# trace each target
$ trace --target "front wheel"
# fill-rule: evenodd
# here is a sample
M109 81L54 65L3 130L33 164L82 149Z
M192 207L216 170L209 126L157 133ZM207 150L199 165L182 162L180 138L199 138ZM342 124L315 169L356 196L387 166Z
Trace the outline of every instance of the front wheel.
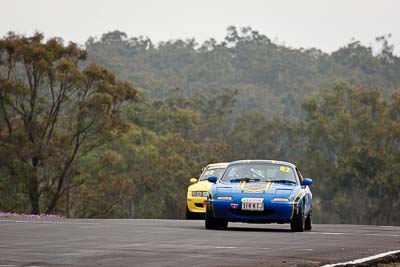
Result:
M312 210L310 210L305 221L305 230L309 230L308 231L312 230Z
M299 214L295 215L290 224L291 228L291 231L296 232L303 232L304 230L305 223L304 216L304 208L302 204L299 208L298 213Z
M219 219L215 218L211 210L207 204L207 206L205 216L205 228L208 229L226 229L228 225L228 221L227 220Z
M188 207L186 205L186 218L187 220L191 220L195 219L195 217L193 213L191 212L190 211Z

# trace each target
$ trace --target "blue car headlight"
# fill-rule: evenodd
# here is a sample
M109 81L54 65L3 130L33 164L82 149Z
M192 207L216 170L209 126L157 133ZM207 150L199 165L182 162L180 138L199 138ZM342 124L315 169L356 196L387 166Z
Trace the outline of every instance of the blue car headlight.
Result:
M232 200L232 197L230 196L219 196L218 195L217 200Z
M289 199L287 198L275 198L274 197L273 202L289 202Z

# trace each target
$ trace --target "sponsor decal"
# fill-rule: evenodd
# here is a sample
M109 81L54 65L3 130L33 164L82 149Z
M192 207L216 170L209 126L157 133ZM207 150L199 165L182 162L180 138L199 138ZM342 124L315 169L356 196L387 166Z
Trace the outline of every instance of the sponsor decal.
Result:
M262 203L264 199L262 198L242 198L241 200L242 202L251 203Z

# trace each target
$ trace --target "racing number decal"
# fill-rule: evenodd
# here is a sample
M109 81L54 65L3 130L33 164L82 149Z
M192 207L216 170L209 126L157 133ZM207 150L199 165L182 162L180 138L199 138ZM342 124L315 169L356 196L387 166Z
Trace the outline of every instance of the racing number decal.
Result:
M289 173L291 169L289 168L291 167L284 166L280 166L280 171Z

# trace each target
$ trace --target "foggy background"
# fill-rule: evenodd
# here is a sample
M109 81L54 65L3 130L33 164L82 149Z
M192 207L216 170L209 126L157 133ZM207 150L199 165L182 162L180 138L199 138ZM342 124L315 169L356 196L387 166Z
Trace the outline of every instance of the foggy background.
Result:
M400 18L399 14L400 2L393 0L375 0L371 1L359 0L338 0L334 1L322 0L288 1L252 0L253 1L211 0L196 1L180 0L158 1L153 0L139 1L131 1L115 0L111 1L97 0L80 1L76 0L60 1L45 0L31 1L15 0L13 1L1 1L0 35L4 36L10 30L23 34L31 35L35 30L45 33L46 37L60 36L67 41L74 41L84 45L89 36L98 37L107 31L120 30L131 36L148 36L155 42L177 39L195 38L199 43L212 37L221 41L225 35L227 27L231 25L238 27L249 26L279 43L296 48L304 48L317 47L327 52L331 52L348 43L353 39L360 40L364 45L373 44L375 37L388 34L393 34L389 42L395 46L395 53L400 54Z

